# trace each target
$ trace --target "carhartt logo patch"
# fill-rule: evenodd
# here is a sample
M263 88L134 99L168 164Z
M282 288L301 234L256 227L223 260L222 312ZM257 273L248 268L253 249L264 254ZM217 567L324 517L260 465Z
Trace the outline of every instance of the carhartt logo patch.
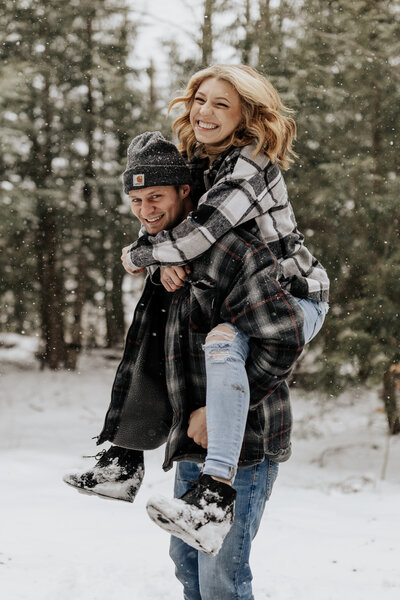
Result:
M144 185L144 174L137 174L133 175L133 186L140 186Z

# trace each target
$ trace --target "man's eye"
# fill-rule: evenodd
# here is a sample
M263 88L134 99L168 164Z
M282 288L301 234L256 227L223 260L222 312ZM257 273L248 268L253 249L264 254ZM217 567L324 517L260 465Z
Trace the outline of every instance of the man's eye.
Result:
M137 198L132 198L131 201L133 204L137 204L137 203L141 202L141 199Z

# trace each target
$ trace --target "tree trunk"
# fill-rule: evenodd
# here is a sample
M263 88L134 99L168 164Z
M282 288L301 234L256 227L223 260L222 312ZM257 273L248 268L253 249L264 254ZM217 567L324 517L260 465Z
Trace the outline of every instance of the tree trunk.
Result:
M149 66L147 72L149 79L149 94L150 110L151 114L155 114L156 112L157 95L156 92L155 71L154 62L152 58L151 58Z
M39 357L42 367L47 366L51 369L58 369L64 365L66 357L66 348L64 340L64 333L63 310L64 304L62 280L57 268L56 257L57 231L56 221L51 207L46 206L46 200L38 199L38 232L36 248L37 250L39 281L41 290L41 304L40 309L42 338L45 346Z
M373 189L374 194L379 194L382 190L382 174L381 161L384 157L384 153L382 150L382 135L380 123L381 117L381 94L378 85L379 78L376 80L371 109L371 139L372 153L374 161L373 176L374 174Z
M71 331L71 342L68 347L68 353L67 368L72 370L76 369L77 360L82 348L82 314L86 299L88 275L88 257L90 249L90 239L89 235L91 220L94 172L93 168L94 154L94 142L93 137L95 124L94 119L94 106L92 85L92 54L93 50L92 27L93 14L91 10L86 19L87 51L87 72L86 76L87 92L86 106L84 107L85 117L85 136L88 149L84 164L84 182L82 192L83 201L85 206L81 223L81 240L78 258L78 266L77 285L75 291L75 300L73 310L73 321Z
M215 0L204 0L204 13L202 29L202 41L201 45L202 55L202 66L206 67L212 64L213 49L213 38L212 23L215 5Z
M51 369L57 369L62 367L65 361L64 320L64 291L62 277L57 265L57 258L56 254L58 239L58 231L56 214L45 191L47 186L47 178L51 174L52 154L52 141L51 137L52 117L50 98L50 81L48 73L45 73L45 84L42 96L42 107L45 124L43 128L45 143L40 145L36 136L32 134L32 150L36 167L33 175L37 190L43 190L43 195L39 194L37 202L38 230L36 241L36 246L39 282L41 290L41 303L40 308L42 337L44 346L43 351L38 355L42 367L47 366Z
M383 399L389 427L389 431L393 435L400 433L400 412L397 397L397 388L400 387L400 363L394 365L392 364L385 372L383 378Z
M246 65L250 65L251 59L251 55L253 46L254 38L254 34L252 30L252 26L250 6L250 0L246 0L245 5L245 19L244 24L245 32L245 36L242 43L242 63Z
M279 63L282 69L287 67L286 65L283 41L284 41L284 35L285 35L283 27L284 18L290 15L290 12L287 0L281 0L279 5L278 14L278 23L277 27L278 33L278 39L277 43L278 49Z
M106 316L107 338L107 347L110 348L118 347L123 345L125 332L124 313L122 291L122 283L124 275L124 271L121 264L114 264L111 268L111 275L112 289L106 292L105 304Z
M259 53L258 65L261 70L266 73L268 72L270 59L271 37L271 17L270 0L259 0L259 7L260 17L257 28L257 34Z

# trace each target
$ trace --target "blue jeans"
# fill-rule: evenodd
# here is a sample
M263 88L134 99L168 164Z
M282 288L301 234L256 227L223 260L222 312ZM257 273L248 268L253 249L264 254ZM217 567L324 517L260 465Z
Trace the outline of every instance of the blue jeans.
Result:
M309 343L317 334L320 330L322 326L329 308L328 302L321 302L313 300L294 297L304 311L304 335L305 343Z
M194 549L178 538L171 536L170 555L176 566L176 577L184 586L184 600L254 600L251 583L252 575L249 563L251 544L258 530L266 502L269 498L278 472L278 464L266 458L263 462L253 466L238 468L234 486L237 492L234 522L232 527L224 541L222 548L215 558ZM175 497L181 497L197 479L202 466L191 462L182 462L177 465L175 481Z
M249 352L249 337L230 323L224 323L231 333L225 334L225 341L207 341L204 346L207 382L206 394L208 446L203 471L206 474L234 480L243 440L249 406L250 397L248 380L245 365ZM328 310L328 303L296 298L304 313L304 332L305 344L312 340L321 328Z

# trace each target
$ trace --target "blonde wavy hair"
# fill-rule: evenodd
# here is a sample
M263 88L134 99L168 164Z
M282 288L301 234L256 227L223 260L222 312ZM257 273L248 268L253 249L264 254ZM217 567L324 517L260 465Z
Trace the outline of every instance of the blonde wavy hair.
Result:
M287 169L293 161L290 155L297 157L296 153L292 149L292 143L296 135L296 124L292 117L284 115L295 112L283 105L276 89L268 80L254 69L245 65L229 65L217 64L199 71L192 76L183 95L172 100L169 106L169 112L176 104L183 104L185 109L183 114L174 121L173 128L179 140L179 150L190 158L195 151L202 156L218 155L232 146L242 147L256 141L254 156L263 151L273 163L278 162L283 169ZM208 78L214 78L228 82L235 88L241 99L242 120L237 129L225 140L211 148L197 142L190 121L190 112L197 92L201 84Z

